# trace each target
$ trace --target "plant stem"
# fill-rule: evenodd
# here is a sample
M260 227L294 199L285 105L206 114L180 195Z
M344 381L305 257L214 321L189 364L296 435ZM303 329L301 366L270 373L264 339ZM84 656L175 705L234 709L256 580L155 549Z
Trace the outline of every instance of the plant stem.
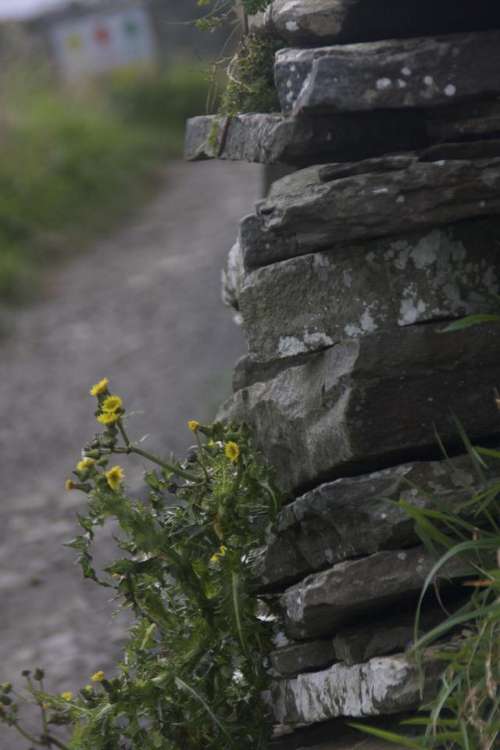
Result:
M162 460L158 457L129 443L125 448L114 448L113 452L117 454L129 454L133 453L141 456L167 470L189 481L195 481L199 478L197 476L186 471L177 466L168 463Z

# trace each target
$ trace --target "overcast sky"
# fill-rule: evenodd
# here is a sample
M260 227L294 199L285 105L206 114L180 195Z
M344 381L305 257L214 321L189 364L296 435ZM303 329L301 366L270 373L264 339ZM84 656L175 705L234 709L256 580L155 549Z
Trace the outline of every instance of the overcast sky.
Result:
M0 0L0 20L9 19L18 19L28 17L35 14L41 10L59 5L64 4L65 0Z

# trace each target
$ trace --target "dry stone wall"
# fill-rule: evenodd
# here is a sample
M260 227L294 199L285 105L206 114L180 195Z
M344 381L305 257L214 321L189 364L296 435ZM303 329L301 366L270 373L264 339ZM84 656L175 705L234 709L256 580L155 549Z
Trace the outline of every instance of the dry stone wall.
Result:
M347 725L353 717L389 726L422 703L419 676L407 649L412 642L415 602L435 559L420 543L411 521L396 502L402 498L421 508L455 508L478 488L478 480L462 448L454 417L474 440L498 441L500 425L493 403L493 389L500 381L500 330L492 324L443 334L446 323L467 314L491 312L500 289L500 6L490 1L423 0L273 0L257 28L284 40L274 64L281 113L195 118L187 125L186 156L192 160L219 158L288 165L293 172L274 183L267 196L244 217L224 275L224 298L235 310L248 338L248 353L235 369L233 397L221 408L221 417L249 422L288 499L262 553L256 586L278 604L282 622L270 662L276 750L379 750L380 742L361 738ZM440 599L429 597L422 614L422 629L431 629L444 618L442 603L451 610L464 599L463 581L472 571L460 561L441 571ZM425 657L425 696L435 691L439 667L431 650ZM455 457L444 461L435 433Z

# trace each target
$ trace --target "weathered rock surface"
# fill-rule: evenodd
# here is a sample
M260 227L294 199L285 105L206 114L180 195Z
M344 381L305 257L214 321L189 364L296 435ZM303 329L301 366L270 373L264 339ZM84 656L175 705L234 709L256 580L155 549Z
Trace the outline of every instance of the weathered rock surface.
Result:
M187 124L185 146L185 157L192 161L211 159L243 160L267 164L280 163L303 166L326 160L338 160L361 159L383 154L388 151L408 150L429 145L430 141L423 116L416 118L412 112L377 112L379 111L323 117L305 118L284 117L278 114L244 114L229 118L214 116L201 116L190 119Z
M303 169L274 183L269 195L258 207L258 215L247 217L241 222L240 237L246 268L256 267L323 249L332 251L340 246L357 241L407 233L449 224L468 218L500 214L500 158L469 160L442 160L434 162L421 162L411 156L401 156L348 164L324 165Z
M445 141L456 140L463 138L477 138L489 134L500 133L500 100L496 98L491 100L481 101L469 101L465 103L452 104L444 108L438 108L428 113L426 119L427 123L426 127L428 135L431 140Z
M355 622L370 612L376 612L378 616L399 601L417 598L428 575L436 562L436 558L428 553L422 546L405 550L382 551L363 558L341 562L329 569L309 576L299 583L291 587L281 596L280 601L285 617L285 629L288 636L296 640L322 637L337 632L340 627ZM440 576L459 578L472 574L474 568L456 557L440 571Z
M457 442L457 432L449 417L453 411L473 439L499 433L498 416L492 406L492 389L500 380L500 329L493 325L442 335L442 324L399 329L388 335L374 335L344 341L317 355L310 355L306 364L288 368L269 381L257 383L236 393L222 408L220 417L249 423L267 457L276 469L278 481L286 492L354 471L375 469L406 460L422 459L428 451L436 448L435 425L445 443Z
M318 48L312 50L286 49L276 54L275 78L282 110L299 114L317 112L350 112L383 109L430 108L468 99L499 95L500 87L497 72L500 62L500 31L395 40Z
M421 705L419 672L404 654L391 657L375 658L365 664L353 666L336 664L324 671L302 675L296 678L277 682L273 688L273 706L276 720L287 725L308 725L340 716L360 717L399 713ZM426 672L426 694L432 693L436 682L436 664L428 660Z
M374 11L373 0L274 0L265 17L264 26L292 44L315 44L327 41L334 42L366 41L433 33L448 33L498 27L500 23L500 15L497 5L489 0L477 0L473 3L450 0L441 0L438 5L432 0L419 0L418 4L410 0L384 0L383 7Z
M262 563L260 578L264 586L276 588L346 559L414 545L418 543L413 523L403 509L396 505L402 498L419 508L439 507L452 509L468 498L479 485L469 456L462 456L450 460L408 463L370 474L357 477L343 478L321 485L283 508L278 518L275 530L270 537Z
M336 251L310 254L265 266L243 276L240 285L239 303L251 358L260 362L289 357L323 349L346 337L367 335L379 331L442 319L452 319L468 314L491 311L494 306L493 296L500 291L499 218L470 221L416 233L339 247Z
M222 284L221 296L223 302L227 307L231 307L237 314L237 322L240 323L241 319L239 313L239 304L241 289L245 277L243 258L239 241L237 241L232 247L228 255L225 267L222 272L221 278Z
M326 667L336 661L332 639L328 639L295 644L288 646L273 652L270 657L272 666L274 670L283 676L293 676L307 671L318 670Z
M398 606L398 612L383 620L377 620L376 614L369 618L370 622L359 625L352 625L337 634L333 640L333 646L335 661L342 662L349 666L366 662L374 657L387 655L407 650L414 640L415 620L415 613L414 608L406 612ZM442 609L436 607L422 612L419 622L419 635L428 632L444 620L446 616Z

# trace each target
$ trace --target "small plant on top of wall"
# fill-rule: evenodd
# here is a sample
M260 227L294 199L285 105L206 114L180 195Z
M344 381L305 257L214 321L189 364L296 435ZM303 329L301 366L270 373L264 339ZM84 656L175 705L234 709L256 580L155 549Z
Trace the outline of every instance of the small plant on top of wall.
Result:
M239 113L279 111L278 97L274 84L274 59L276 51L283 46L282 41L263 32L256 33L248 30L248 16L264 10L270 4L270 0L196 0L198 6L206 9L206 14L195 23L202 30L211 31L225 24L233 24L233 31L229 33L228 45L236 34L243 32L235 54L228 59L223 57L214 67L214 92L213 99L217 101L219 115L234 116ZM224 68L226 75L225 87L219 97L216 85L220 68Z
M77 694L67 691L55 696L44 691L44 671L25 672L26 690L22 695L7 682L0 686L0 720L19 731L31 745L66 750L233 750L265 748L270 735L270 719L264 696L268 683L265 661L270 645L273 615L253 595L254 566L267 529L278 511L279 499L269 470L256 454L248 431L243 427L187 423L197 442L186 461L179 462L152 455L130 440L122 398L110 392L106 378L92 388L91 393L96 400L96 419L103 428L85 447L66 489L83 491L88 497L88 511L78 518L82 531L69 545L77 552L84 576L110 589L135 616L122 661L112 676L98 670ZM144 476L149 487L148 501L134 500L127 496L121 459L134 453L150 461L152 469ZM119 557L101 573L93 565L93 546L96 528L111 522L119 528ZM27 729L22 716L23 700L39 705L42 724L38 733ZM70 739L62 739L60 727L65 726Z

